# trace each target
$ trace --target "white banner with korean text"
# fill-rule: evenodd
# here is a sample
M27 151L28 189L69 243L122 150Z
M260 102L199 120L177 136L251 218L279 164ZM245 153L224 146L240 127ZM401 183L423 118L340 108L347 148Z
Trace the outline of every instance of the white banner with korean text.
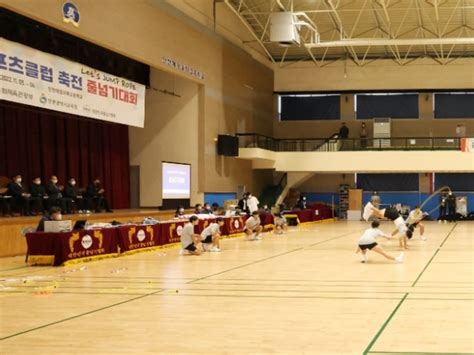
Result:
M144 112L145 86L116 76L99 71L54 55L49 54L0 38L0 99L53 110L133 126L144 127Z

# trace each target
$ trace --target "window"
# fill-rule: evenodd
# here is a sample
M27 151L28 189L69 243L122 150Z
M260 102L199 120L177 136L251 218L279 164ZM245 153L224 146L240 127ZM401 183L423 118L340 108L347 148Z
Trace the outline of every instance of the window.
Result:
M408 174L404 173L402 174L398 173L390 174L362 174L358 173L356 183L357 188L367 191L419 191L419 174L413 173Z
M305 95L301 94L299 95L279 95L278 100L278 112L281 121L312 120L340 120L340 94L311 94Z
M363 93L361 94L356 94L354 102L355 102L356 119L369 119L381 117L388 117L396 119L417 119L419 115L418 100L418 93Z
M474 173L434 173L435 187L437 190L443 187L448 186L451 190L456 191L474 191Z
M449 92L445 93L434 93L434 117L439 119L460 118L474 118L474 92Z

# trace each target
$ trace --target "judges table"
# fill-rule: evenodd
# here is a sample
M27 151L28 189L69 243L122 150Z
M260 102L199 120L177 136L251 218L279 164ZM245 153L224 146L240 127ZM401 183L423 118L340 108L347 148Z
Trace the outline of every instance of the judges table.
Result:
M153 225L124 225L108 228L92 229L58 233L48 233L42 232L28 233L26 237L28 252L28 263L32 265L53 265L57 266L76 261L85 261L126 254L134 253L138 251L151 250L170 244L180 242L181 231L187 219L163 222ZM224 224L221 228L221 235L226 236L235 235L244 232L246 216L224 217ZM198 225L195 226L195 233L199 233L217 218L200 219ZM273 216L269 213L263 213L261 217L262 225L267 228L273 225Z
M314 204L309 206L309 208L305 209L298 209L284 212L284 215L288 218L297 218L298 223L305 223L314 222L325 219L332 218L332 210L328 206L321 204Z

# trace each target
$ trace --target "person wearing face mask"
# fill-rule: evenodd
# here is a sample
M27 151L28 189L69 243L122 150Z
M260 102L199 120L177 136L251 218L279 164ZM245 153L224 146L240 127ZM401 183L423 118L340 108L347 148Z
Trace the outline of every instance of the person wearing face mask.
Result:
M247 199L247 203L250 214L253 214L253 212L258 211L259 201L256 197L249 192L248 195Z
M243 198L239 200L238 205L238 207L241 211L246 213L249 214L248 203L248 199L249 193L244 193Z
M72 204L75 204L77 209L79 213L82 213L85 209L87 212L88 208L85 204L82 194L79 188L77 187L75 178L70 178L67 184L64 189L64 195L65 197L70 199Z
M25 189L22 184L22 178L20 174L13 176L12 181L8 185L8 190L7 195L12 196L12 203L13 207L17 209L21 213L28 216L32 215L30 206L31 196Z
M35 206L37 211L39 210L40 211L44 213L44 212L48 210L48 199L45 188L41 183L41 178L39 177L34 177L32 180L32 185L31 183L30 189L32 205Z
M195 209L194 214L203 214L204 212L202 205L203 204L199 204L199 203L195 205Z
M181 205L179 205L175 213L175 218L177 218L181 219L186 218L185 215L185 210L183 206Z
M87 189L86 194L87 196L92 202L95 207L95 212L98 213L104 209L108 212L113 212L109 207L108 201L105 197L105 191L101 184L101 180L97 178L92 182L90 183Z
M36 231L39 232L44 232L44 222L47 221L61 221L62 219L61 208L57 206L53 206L50 210L49 214L45 214L40 220L37 227Z
M203 212L201 213L208 214L213 214L213 212L209 203L206 202L204 205Z
M63 213L67 214L71 213L71 199L64 196L62 192L63 186L58 186L58 180L57 176L51 176L50 181L46 187L46 191L48 196L50 207L55 206L59 206L63 212Z
M296 204L296 207L301 209L305 209L307 208L307 204L306 197L303 195L301 195L298 200Z

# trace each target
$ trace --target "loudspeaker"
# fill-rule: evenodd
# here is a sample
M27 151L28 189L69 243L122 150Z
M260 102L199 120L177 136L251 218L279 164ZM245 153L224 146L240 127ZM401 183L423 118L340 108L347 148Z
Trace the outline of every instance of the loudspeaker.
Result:
M229 135L218 135L217 149L219 155L230 156L238 156L239 152L239 142L238 137Z

